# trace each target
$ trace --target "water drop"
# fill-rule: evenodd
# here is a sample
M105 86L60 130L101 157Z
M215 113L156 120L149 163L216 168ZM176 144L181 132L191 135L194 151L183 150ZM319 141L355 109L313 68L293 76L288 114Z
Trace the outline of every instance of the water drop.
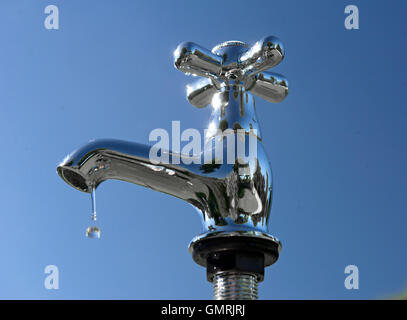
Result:
M101 230L96 226L89 226L86 230L86 236L89 238L100 238L101 232ZM91 199L92 214L91 217L92 221L96 221L97 220L96 213L96 189L93 187L92 186Z
M86 235L88 238L99 239L101 234L101 233L100 229L96 226L89 226L86 231Z

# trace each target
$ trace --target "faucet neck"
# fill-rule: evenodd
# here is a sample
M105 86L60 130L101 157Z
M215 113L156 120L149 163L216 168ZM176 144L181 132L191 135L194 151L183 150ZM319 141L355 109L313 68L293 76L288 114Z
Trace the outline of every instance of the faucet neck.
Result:
M212 108L212 112L206 138L210 139L217 135L221 134L226 130L235 132L240 129L245 131L245 134L255 135L261 141L261 132L255 110L255 101L254 96L245 90L243 85L237 81L235 82L230 82L221 88L219 92L215 93L211 102Z

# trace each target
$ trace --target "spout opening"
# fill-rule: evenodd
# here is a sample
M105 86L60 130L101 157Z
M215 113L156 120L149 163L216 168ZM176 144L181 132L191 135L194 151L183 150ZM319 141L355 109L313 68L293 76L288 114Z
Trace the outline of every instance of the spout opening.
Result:
M76 189L83 192L90 192L89 188L86 182L86 179L79 173L70 168L69 168L61 166L57 168L57 171L60 177L67 183Z

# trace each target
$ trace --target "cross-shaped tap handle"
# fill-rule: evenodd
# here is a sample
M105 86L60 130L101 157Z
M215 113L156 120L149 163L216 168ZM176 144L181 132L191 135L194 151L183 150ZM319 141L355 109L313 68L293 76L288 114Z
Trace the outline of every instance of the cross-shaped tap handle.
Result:
M204 77L204 80L201 79L194 84L187 86L187 97L190 103L197 107L201 108L211 103L213 95L231 82L235 83L238 82L248 91L268 101L276 103L281 101L288 95L288 81L281 75L264 71L277 65L284 59L284 50L281 41L277 38L273 36L267 36L260 40L250 47L245 43L238 41L228 41L214 47L211 51L191 42L184 42L179 45L174 53L174 64L177 69L187 74Z

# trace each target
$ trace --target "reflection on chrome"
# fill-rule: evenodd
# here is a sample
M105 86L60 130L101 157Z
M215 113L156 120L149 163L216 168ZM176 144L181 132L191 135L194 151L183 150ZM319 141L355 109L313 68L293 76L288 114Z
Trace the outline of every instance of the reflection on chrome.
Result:
M263 146L260 128L255 111L254 94L271 102L281 102L288 95L288 83L282 76L263 71L280 63L284 57L283 46L276 37L266 37L251 47L240 41L231 41L218 45L211 51L190 42L180 44L174 53L175 67L184 73L204 77L192 85L187 85L187 98L192 105L201 108L212 103L212 113L207 125L206 142L219 138L219 131L243 129L246 135L252 135L255 128L257 141L257 155L246 158L244 163L236 160L234 164L223 163L219 164L214 155L209 161L203 158L203 154L194 156L202 157L200 164L186 164L172 161L173 156L179 159L181 155L168 151L169 163L153 164L149 158L150 146L137 143L109 139L92 141L72 153L58 166L57 171L62 179L77 190L89 192L106 180L115 179L129 182L180 198L194 206L201 215L204 227L204 233L194 239L192 243L207 237L258 237L279 243L277 239L267 233L272 199L272 171ZM220 138L223 145L223 159L226 159L226 139Z

